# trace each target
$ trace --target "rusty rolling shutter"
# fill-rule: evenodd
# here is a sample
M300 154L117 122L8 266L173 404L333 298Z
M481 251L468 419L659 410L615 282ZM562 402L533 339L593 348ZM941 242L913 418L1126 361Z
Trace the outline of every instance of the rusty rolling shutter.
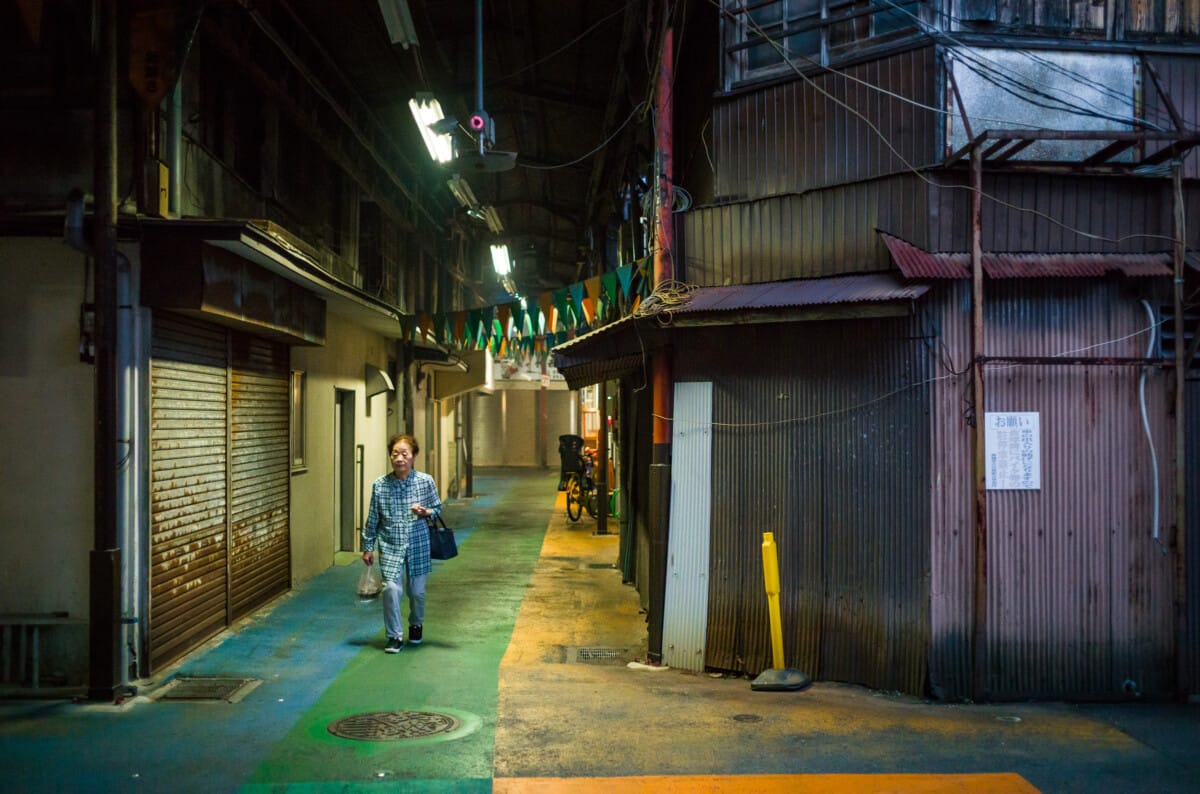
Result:
M289 495L289 416L288 347L265 340L238 335L233 343L230 489L231 507L230 612L235 619L290 588Z
M226 626L226 573L227 357L226 332L220 328L157 312L155 320L151 368L151 549L149 642L150 670L154 672Z

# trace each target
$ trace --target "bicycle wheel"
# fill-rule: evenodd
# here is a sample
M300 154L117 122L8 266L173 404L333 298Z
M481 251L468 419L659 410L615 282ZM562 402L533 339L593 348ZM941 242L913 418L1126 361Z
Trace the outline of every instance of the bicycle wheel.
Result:
M581 489L579 478L573 474L568 477L566 489L566 507L568 516L573 522L577 522L581 516L583 507Z
M594 489L589 491L585 498L585 506L590 518L596 518L598 514L598 491Z

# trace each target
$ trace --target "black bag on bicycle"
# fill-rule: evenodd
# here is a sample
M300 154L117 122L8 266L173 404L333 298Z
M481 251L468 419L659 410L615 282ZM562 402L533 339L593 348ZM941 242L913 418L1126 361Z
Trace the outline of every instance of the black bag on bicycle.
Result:
M457 556L458 552L456 541L453 530L448 527L440 516L427 520L429 536L430 555L432 559L441 560L447 560Z

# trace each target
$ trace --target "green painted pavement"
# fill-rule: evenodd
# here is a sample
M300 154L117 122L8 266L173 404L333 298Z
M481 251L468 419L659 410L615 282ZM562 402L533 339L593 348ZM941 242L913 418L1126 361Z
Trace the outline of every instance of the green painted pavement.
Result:
M557 473L543 476L517 478L508 492L492 496L481 491L487 483L477 483L478 498L447 503L447 521L460 530L460 556L448 562L436 562L427 586L425 641L394 655L383 653L382 607L379 631L368 646L357 654L261 764L242 791L350 791L404 780L406 788L462 792L491 790L500 662L510 641L519 607L537 561L556 495ZM357 741L334 736L326 727L337 719L366 712L399 710L434 711L452 714L465 722L459 738L437 737L385 742Z

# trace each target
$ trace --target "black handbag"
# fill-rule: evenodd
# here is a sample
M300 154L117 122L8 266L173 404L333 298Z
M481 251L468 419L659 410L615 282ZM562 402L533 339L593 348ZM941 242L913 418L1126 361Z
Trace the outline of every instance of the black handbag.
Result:
M457 545L453 532L445 523L440 515L436 518L427 520L429 536L430 555L432 559L441 560L447 560L457 556L458 552Z

